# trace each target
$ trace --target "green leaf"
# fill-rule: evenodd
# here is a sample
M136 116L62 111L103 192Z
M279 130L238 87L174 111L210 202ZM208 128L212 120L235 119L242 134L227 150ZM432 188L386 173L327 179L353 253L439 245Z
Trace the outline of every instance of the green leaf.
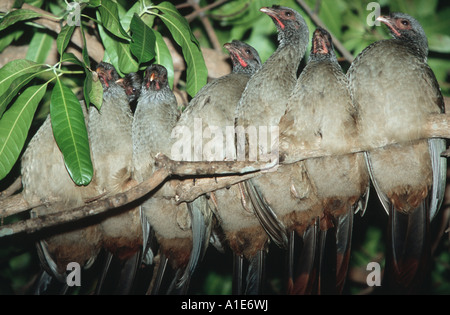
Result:
M167 2L164 2L154 7L163 12L163 14L152 13L160 17L171 33L175 41L181 46L183 55L187 64L186 75L186 81L187 83L186 90L189 95L193 97L207 82L207 70L202 53L192 32L185 18L181 16L173 5Z
M130 24L130 28L132 32L132 41L130 45L131 52L137 59L139 64L147 62L154 58L155 54L155 35L152 29L151 29L141 20L137 14L134 14Z
M26 56L26 59L39 63L43 63L45 62L50 51L52 47L53 37L46 32L43 32L38 30L33 36L29 45Z
M100 110L103 100L103 88L100 81L98 79L96 80L93 79L93 73L89 72L86 77L84 83L84 91L85 99L87 104L91 103L95 105L98 110Z
M0 31L20 21L27 20L39 17L41 16L41 14L31 10L23 9L18 9L20 10L15 10L10 12L4 16L2 20L0 22Z
M118 72L120 76L131 72L135 72L139 69L138 64L131 53L130 49L130 45L115 37L108 32L105 28L98 24L99 28L99 33L103 44L105 48L105 55L103 60L112 64Z
M70 39L75 29L75 26L71 26L67 24L62 27L62 28L57 38L57 50L61 57L62 56L70 41Z
M86 40L84 27L82 23L80 28L81 30L83 43L82 54L83 59L84 63L84 68L85 68L89 67L90 63L89 52L88 54L87 44Z
M101 1L99 0L91 0L88 2L88 6L93 7L97 7L101 5Z
M128 11L124 12L126 10L120 10L123 7L119 6L119 12L120 21L122 26L126 31L130 30L130 24L134 14L139 13L141 4L138 0Z
M102 0L101 5L98 9L103 27L116 36L125 40L129 40L129 36L123 28L120 22L117 4L116 2L109 0Z
M11 170L18 158L25 142L32 121L37 107L46 92L47 86L47 82L46 84L33 86L28 87L17 99L7 112L5 113L0 121L0 180L4 178Z
M61 62L67 62L76 64L82 67L85 65L72 53L63 53L63 55L61 59Z
M90 153L87 131L81 106L78 100L74 94L58 77L51 96L50 111L53 132L56 141L63 155L66 167L73 181L78 185L87 185L91 181L93 174L93 168Z
M21 88L29 82L36 76L46 71L50 71L50 69L41 70L44 68L43 65L24 59L18 59L10 62L0 69L0 116L2 115L10 101L18 94Z
M24 31L23 29L17 29L11 28L0 33L0 52L1 52L14 41L21 37L23 35Z
M23 75L39 71L42 67L42 65L32 61L24 59L18 59L9 62L0 69L0 95L4 94L14 80Z
M132 72L136 72L139 68L138 64L135 59L134 59L130 49L130 45L127 43L122 42L121 40L117 40L116 42L115 40L115 47L116 53L118 56L118 68L121 72L126 74Z
M162 36L159 32L155 31L156 40L155 45L155 52L156 56L155 59L155 63L162 65L167 69L168 75L169 86L173 89L174 77L174 73L172 56L171 55L169 49Z
M105 53L103 61L111 63L121 75L120 71L117 66L118 62L118 56L115 50L115 40L110 33L108 33L102 25L98 24L99 34L102 41L103 45L105 48ZM98 20L100 17L100 15L97 11L97 16Z

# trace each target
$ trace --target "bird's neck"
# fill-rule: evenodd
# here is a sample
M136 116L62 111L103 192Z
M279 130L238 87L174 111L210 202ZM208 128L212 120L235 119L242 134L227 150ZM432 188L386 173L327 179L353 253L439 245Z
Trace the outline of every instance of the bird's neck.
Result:
M279 45L276 51L272 55L266 62L270 60L270 59L274 59L274 61L282 59L286 59L291 62L290 66L296 72L305 53L308 42L303 40L303 36L297 30L296 32L290 31L286 31L279 34Z
M133 131L133 135L140 134L139 139L133 139L133 142L138 140L141 148L145 148L154 154L154 155L159 152L166 154L170 152L170 148L167 148L170 139L171 133L178 119L178 115L176 105L176 100L168 100L163 93L148 93L144 92L141 96L134 116Z
M427 61L428 51L428 43L426 37L425 40L424 40L420 38L405 38L401 39L397 38L392 39L396 41L397 41L404 45L410 49L413 55L422 60L425 62Z

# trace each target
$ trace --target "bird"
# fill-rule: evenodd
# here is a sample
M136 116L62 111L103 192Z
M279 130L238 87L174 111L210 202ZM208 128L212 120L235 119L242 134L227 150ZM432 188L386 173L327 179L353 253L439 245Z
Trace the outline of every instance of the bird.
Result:
M133 160L133 178L139 183L150 177L156 169L154 164L156 154L161 153L170 156L170 142L172 130L175 126L180 116L176 99L168 84L168 75L165 67L158 64L153 64L146 68L140 96L138 100L132 127ZM167 264L176 273L166 291L168 293L175 293L179 288L181 293L188 289L188 278L183 283L179 283L189 263L192 249L192 236L191 223L187 203L177 204L173 197L176 180L171 180L166 182L155 192L150 193L143 201L141 205L141 214L145 223L149 225L154 234L144 235L144 241L151 243L149 236L154 235L159 246L159 264L149 291L154 294L162 293L163 275L171 275L167 270Z
M235 126L237 130L244 130L250 128L255 128L277 126L281 117L285 111L288 98L296 83L298 67L305 53L309 40L309 31L306 22L298 12L288 7L275 5L271 7L264 7L259 10L271 17L277 29L279 45L274 53L264 62L259 70L250 78L238 103L235 114ZM260 204L266 202L269 194L282 203L289 193L283 197L282 189L278 183L279 176L289 176L288 174L296 171L289 166L285 168L279 167L276 172L270 172L246 181L241 186L241 195L248 211L254 213L267 234L262 233L259 225L249 225L248 219L238 223L236 230L236 244L249 247L244 254L249 261L251 274L247 276L247 294L259 294L262 289L262 274L269 236L277 245L284 246L287 242L287 235L285 226L277 217L274 212ZM259 145L247 137L245 141L240 140L237 134L236 153L237 158L247 151L251 153L251 146ZM269 190L268 195L264 195L264 200L258 200L257 195L261 196L261 184ZM258 146L259 158L263 158L264 149Z
M132 72L127 74L122 78L120 78L115 82L124 88L126 95L127 93L129 103L133 114L136 106L137 99L139 98L142 83L142 79L140 75L136 72Z
M44 204L51 203L53 207L41 206L31 210L31 216L36 217L84 205L84 200L96 195L96 190L91 186L77 186L72 180L65 166L64 159L54 138L51 122L51 118L49 114L28 145L21 159L21 170L24 199L30 201L37 196ZM36 284L36 294L44 293L46 285L54 278L64 285L66 284L66 273L67 263L76 262L86 269L92 266L101 248L101 234L95 220L89 218L82 223L75 222L51 229L37 243L37 251L43 270L42 276ZM89 119L85 107L81 105L86 122ZM67 286L62 288L61 294L66 290Z
M241 41L235 40L224 44L230 55L232 63L232 72L214 80L207 84L196 94L180 117L177 127L189 130L192 144L195 140L194 129L197 123L204 134L201 145L194 145L191 154L192 159L186 160L221 161L234 159L234 144L227 148L227 133L231 130L231 139L234 135L234 119L236 106L249 79L261 66L261 62L258 52L251 46ZM239 189L236 185L229 189L213 192L208 200L211 209L218 216L221 223L221 227L227 234L229 222L238 221L242 219L241 215L244 211L242 207L239 194L234 195L234 191ZM174 155L182 152L171 152L174 159ZM206 136L208 129L212 136ZM253 216L254 223L257 224L257 219ZM209 240L205 239L205 247ZM206 226L212 226L209 221ZM205 195L200 198L206 200ZM205 215L206 219L212 216ZM231 231L231 235L235 232Z
M289 283L289 293L295 294L316 293L341 293L345 282L349 262L354 212L364 213L369 193L369 176L366 170L363 153L347 154L349 145L353 145L358 133L356 122L357 113L350 96L347 79L337 60L331 36L327 30L319 27L313 33L311 50L307 64L301 73L287 104L286 113L280 118L280 155L293 154L306 143L319 143L320 146L332 151L337 156L306 159L297 163L302 164L313 189L315 202L311 206L321 211L301 223L303 227L308 221L312 222L300 236L303 244L302 250L298 253L296 244L297 238L291 229L288 249L290 260L288 267L290 276ZM327 250L327 237L332 240L331 250ZM326 265L330 265L332 272L330 272Z
M89 138L94 170L93 180L86 186L76 186L71 179L64 165L62 155L53 137L49 116L32 140L22 159L22 168L25 196L41 196L41 198L55 198L60 200L60 206L53 207L58 210L77 207L106 195L121 191L125 188L127 180L118 176L130 162L132 150L131 143L131 118L127 95L124 88L117 83L119 79L116 71L112 65L102 62L97 65L95 75L101 82L103 89L102 115L92 106L89 112L84 112ZM116 217L112 216L90 218L83 224L76 222L71 228L66 227L56 235L39 242L38 253L45 270L50 275L65 283L65 272L68 262L77 262L88 268L93 264L102 248L121 259L125 261L140 250L139 246L142 242L142 236L141 227L138 214L134 214L130 211L120 214ZM41 175L40 179L36 178L35 163L46 170L45 175ZM119 131L111 138L106 126L113 128L117 127ZM43 213L43 209L37 209L32 212L39 216ZM111 150L111 146L123 150ZM39 181L43 179L46 185ZM109 143L109 150L105 153ZM44 276L41 281L46 281Z
M97 191L97 196L107 197L126 190L134 184L131 178L132 144L132 124L133 118L130 103L136 99L140 92L141 79L137 73L129 73L123 78L119 78L116 70L110 63L102 62L96 66L96 72L104 89L102 106L99 111L95 106L90 106L89 113L88 132L91 148L94 171L92 184ZM107 261L103 273L107 273L111 259L115 258L123 265L122 276L118 281L114 292L118 294L127 294L131 289L137 269L140 264L142 247L142 229L139 208L133 205L129 205L112 210L102 216L99 225L102 247L107 253ZM99 293L103 291L101 280L97 289Z
M440 156L446 147L445 139L426 139L417 126L421 126L430 114L440 114L445 112L443 98L437 81L433 72L427 63L428 49L427 37L420 23L412 16L398 12L376 18L387 26L393 38L377 41L365 48L352 63L347 73L351 95L355 106L359 113L357 122L359 127L361 143L370 149L366 151L365 158L371 180L380 201L389 218L388 236L389 240L384 281L384 285L393 293L405 293L420 292L429 271L430 255L430 222L435 216L440 207L444 193L446 174L446 159Z

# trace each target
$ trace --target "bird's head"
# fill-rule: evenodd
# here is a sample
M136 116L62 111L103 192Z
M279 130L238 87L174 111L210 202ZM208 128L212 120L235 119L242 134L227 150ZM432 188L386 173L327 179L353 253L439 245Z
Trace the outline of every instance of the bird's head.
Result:
M418 21L412 17L404 13L392 13L387 16L379 16L376 20L385 24L394 38L404 41L416 46L423 52L427 55L428 53L428 44L426 35L422 27Z
M97 65L96 70L96 72L101 82L104 89L109 87L111 83L117 81L119 77L117 72L114 67L110 64L105 62L101 62Z
M303 44L304 41L308 42L309 38L309 33L307 25L303 17L295 10L291 8L277 5L273 5L272 7L262 7L260 11L270 16L274 22L278 30L278 35L280 43L283 44L287 41L291 40L295 40L294 37L299 36Z
M322 28L318 27L314 32L312 40L312 44L310 58L315 59L327 57L325 58L336 58L333 45L332 38L329 32Z
M145 72L144 79L142 87L146 89L151 89L156 91L160 90L166 86L168 85L168 76L166 68L163 66L158 64L154 64L150 66L145 70Z
M261 61L258 53L252 46L240 41L234 40L230 43L224 44L224 47L229 51L230 55L233 65L233 72L240 73L249 73L251 74L257 71L261 66Z
M140 77L137 73L133 72L128 74L123 78L117 79L116 83L124 89L130 102L132 102L137 99L139 98L141 90L142 81Z

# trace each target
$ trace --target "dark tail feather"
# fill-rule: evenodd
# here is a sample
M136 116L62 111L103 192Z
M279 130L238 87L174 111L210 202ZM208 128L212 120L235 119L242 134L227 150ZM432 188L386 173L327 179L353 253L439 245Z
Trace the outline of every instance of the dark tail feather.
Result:
M288 285L288 294L298 295L311 294L318 288L318 272L317 268L320 264L320 241L319 243L320 235L319 221L317 218L314 223L307 228L302 237L303 241L299 253L296 244L290 244L289 249L295 251L288 254L291 259L290 264L292 269L291 273L293 281L291 281L291 285ZM291 237L291 241L295 242L295 238Z
M405 214L391 208L389 219L389 231L390 249L387 256L385 277L386 281L385 285L390 289L391 293L403 294L416 293L420 293L420 289L423 288L425 278L429 273L429 269L431 257L431 249L429 227L430 217L428 207L429 198L426 198L419 207L409 214Z
M354 215L353 211L353 207L350 207L347 213L338 217L336 225L336 289L337 293L341 294L346 280L350 257L352 236Z
M46 271L43 269L40 274L38 279L37 279L34 287L33 294L38 295L43 295L47 294L54 295L52 294L65 295L68 289L68 285L57 280Z
M232 291L233 295L241 295L245 292L243 287L244 283L243 278L243 273L244 259L243 255L233 254L233 272Z
M205 196L204 195L187 204L191 218L192 226L192 239L193 246L188 264L183 273L179 278L179 282L176 284L177 288L182 288L188 282L189 282L199 263L203 258L208 247L211 234L212 224L212 212Z
M152 287L150 291L151 295L156 295L161 294L161 288L163 281L164 275L166 274L166 270L168 267L168 260L166 256L162 253L160 253L159 265L158 265L155 277L152 281L151 285Z
M246 280L246 290L245 295L258 295L262 294L262 292L265 276L265 263L266 253L265 249L258 251L254 257L250 258Z
M36 295L41 295L46 293L47 291L53 279L54 278L45 271L46 270L41 270L41 272L38 279L37 279L34 291L35 296Z
M106 258L105 263L103 268L102 273L97 284L95 293L98 295L102 293L103 287L108 271L110 268L113 256L112 253L108 252Z
M181 276L184 272L183 270L179 269L176 273L176 277L174 278L173 285L171 285L170 289L169 287L168 294L185 295L188 293L189 285L190 287L190 281L191 280L190 276L187 280L186 279L180 287L179 282L181 278Z
M133 256L124 261L120 273L120 277L116 289L115 294L123 295L127 295L132 293L133 285L135 281L136 274L141 262L141 256L140 252L136 252Z
M140 252L138 252L126 260L122 260L116 257L110 252L106 252L106 256L104 266L96 287L95 294L99 295L103 294L126 295L131 294L133 289L136 284L136 275L139 267L142 261L142 256Z
M282 221L279 220L276 214L270 206L266 201L259 190L255 185L251 179L244 182L244 186L251 200L255 214L258 219L260 223L267 233L271 238L276 245L282 248L285 248L287 244L288 238L286 229Z

